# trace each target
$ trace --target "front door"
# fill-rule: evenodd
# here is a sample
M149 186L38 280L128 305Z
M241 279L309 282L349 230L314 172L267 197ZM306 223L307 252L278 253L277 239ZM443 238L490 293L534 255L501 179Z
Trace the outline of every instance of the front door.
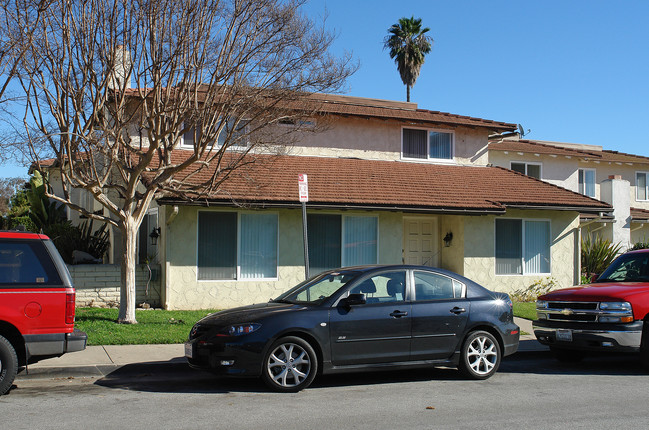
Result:
M439 246L437 222L437 218L431 217L404 217L404 243L403 260L404 264L422 265L435 267L438 266Z
M351 287L350 292L366 294L366 304L353 306L349 309L339 306L331 310L330 319L330 328L332 359L333 365L348 365L408 361L410 353L411 331L411 303L405 300L406 270L401 270L378 274L357 283Z

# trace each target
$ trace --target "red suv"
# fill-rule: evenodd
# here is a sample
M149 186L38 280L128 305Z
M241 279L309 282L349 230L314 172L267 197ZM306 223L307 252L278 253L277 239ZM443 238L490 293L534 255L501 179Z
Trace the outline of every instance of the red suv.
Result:
M16 231L0 231L0 396L9 390L18 371L28 365L43 359L60 356L65 353L85 349L87 338L86 334L74 328L75 308L75 290L66 266L50 239L46 235Z

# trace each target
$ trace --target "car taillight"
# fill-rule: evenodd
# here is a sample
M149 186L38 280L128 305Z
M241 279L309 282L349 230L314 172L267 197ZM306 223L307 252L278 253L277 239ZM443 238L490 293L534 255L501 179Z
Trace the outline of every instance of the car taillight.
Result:
M66 293L66 300L65 323L67 324L74 324L75 316L75 293Z

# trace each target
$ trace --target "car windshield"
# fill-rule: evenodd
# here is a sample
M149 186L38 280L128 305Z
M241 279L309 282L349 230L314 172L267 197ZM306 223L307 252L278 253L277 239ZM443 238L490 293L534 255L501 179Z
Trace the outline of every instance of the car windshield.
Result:
M343 272L328 272L320 274L300 284L273 300L272 302L304 304L311 304L318 305L331 296L350 282L358 277L360 272L352 272L347 271Z
M623 282L632 282L649 281L649 253L629 253L619 257L605 270L597 280L597 282L608 282L612 281Z

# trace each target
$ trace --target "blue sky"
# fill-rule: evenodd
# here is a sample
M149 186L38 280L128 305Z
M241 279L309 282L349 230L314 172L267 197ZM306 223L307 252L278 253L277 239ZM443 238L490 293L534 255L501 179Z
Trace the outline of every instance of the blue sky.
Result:
M334 51L351 50L362 66L349 82L349 95L405 101L405 90L395 66L382 45L387 29L401 17L419 16L436 41L411 92L411 100L421 108L514 123L521 123L533 139L600 145L607 149L649 156L649 135L643 130L649 121L649 1L535 1L383 1L316 0L305 9L311 17L322 17L326 7L328 14L327 27L339 34Z
M649 1L550 0L542 1L391 1L311 0L303 11L316 20L327 14L326 28L339 34L332 52L351 51L361 67L349 81L347 95L405 101L405 90L394 64L382 46L388 27L404 16L421 17L435 43L411 92L411 100L421 108L520 124L532 131L526 136L533 139L600 145L607 149L649 156L649 134L644 131L649 122ZM27 174L24 167L0 165L0 176L14 176Z

